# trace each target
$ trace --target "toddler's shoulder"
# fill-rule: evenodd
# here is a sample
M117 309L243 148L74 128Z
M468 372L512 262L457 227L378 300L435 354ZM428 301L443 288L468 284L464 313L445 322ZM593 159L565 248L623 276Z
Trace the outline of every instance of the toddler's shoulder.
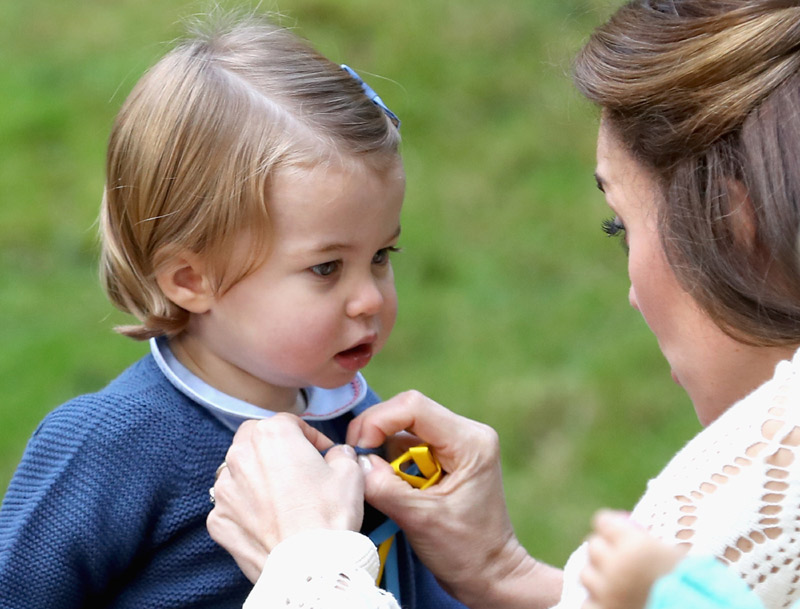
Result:
M98 391L77 396L62 404L49 413L40 425L40 430L49 426L66 426L77 425L83 428L97 430L106 426L130 428L136 426L158 414L162 417L168 413L176 413L178 409L169 407L186 400L168 382L160 373L150 356L146 356L132 365L106 386Z
M186 435L191 435L198 438L218 434L225 437L219 441L229 443L230 437L212 417L173 386L164 376L151 356L147 355L132 365L100 391L78 396L57 407L46 416L35 431L31 444L43 443L66 450L71 448L108 454L119 448L136 446L147 452L184 451Z
M201 408L178 391L164 377L148 355L134 364L101 391L75 397L52 411L43 419L29 440L15 475L17 482L25 482L25 492L46 492L54 488L89 484L107 503L120 486L130 486L130 480L136 480L139 487L151 489L153 498L179 492L181 488L197 483L198 476L208 478L222 459L231 441L231 433Z

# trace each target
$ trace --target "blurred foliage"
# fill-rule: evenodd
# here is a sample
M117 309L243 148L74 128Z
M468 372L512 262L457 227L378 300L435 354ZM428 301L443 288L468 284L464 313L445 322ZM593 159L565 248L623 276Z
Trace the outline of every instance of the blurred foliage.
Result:
M670 381L668 368L640 316L628 307L625 255L602 235L598 225L608 213L592 179L597 113L572 90L569 61L589 32L607 16L617 3L603 0L371 2L364 0L287 0L278 4L261 3L261 10L276 10L332 60L353 65L402 119L408 190L403 222L402 253L395 260L401 311L395 332L386 349L365 372L382 396L416 387L456 411L491 424L501 435L508 502L518 533L534 555L560 565L587 532L591 513L600 506L631 507L650 478L699 427L687 397ZM0 193L0 300L2 304L0 374L5 399L0 411L0 487L4 489L37 422L53 407L75 395L100 388L148 348L113 334L112 327L126 319L108 304L96 279L96 215L103 185L104 149L113 117L137 78L181 33L180 18L206 11L209 5L183 0L81 0L32 0L0 3Z

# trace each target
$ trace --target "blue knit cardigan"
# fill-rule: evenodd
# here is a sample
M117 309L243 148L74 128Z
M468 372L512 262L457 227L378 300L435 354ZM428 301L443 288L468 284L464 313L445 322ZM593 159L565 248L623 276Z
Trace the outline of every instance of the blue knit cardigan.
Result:
M233 433L202 408L172 386L149 355L141 359L100 392L77 397L51 412L34 432L0 507L0 609L128 608L133 609L182 608L240 608L251 587L230 556L209 537L204 523L211 508L208 493L217 467L225 457ZM401 535L399 545L403 605L410 609L463 607L443 592L429 571L421 565ZM342 442L351 414L333 420L311 423L337 442ZM370 511L363 529L369 532L383 516ZM378 399L371 391L366 398L372 405Z

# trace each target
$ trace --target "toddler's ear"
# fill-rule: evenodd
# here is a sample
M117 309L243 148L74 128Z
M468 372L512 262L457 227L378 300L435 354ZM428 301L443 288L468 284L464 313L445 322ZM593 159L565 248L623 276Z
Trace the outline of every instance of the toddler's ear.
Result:
M215 297L210 281L206 273L205 266L199 257L189 252L185 252L175 257L156 274L156 280L163 294L176 305L192 313L201 314L206 312L210 309Z

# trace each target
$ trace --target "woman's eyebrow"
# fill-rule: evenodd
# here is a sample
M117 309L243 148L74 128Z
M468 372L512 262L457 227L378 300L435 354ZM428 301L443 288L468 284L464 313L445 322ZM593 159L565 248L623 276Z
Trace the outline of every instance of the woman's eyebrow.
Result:
M605 192L605 182L600 174L598 174L596 170L594 173L594 177L596 182L597 187L601 192Z

